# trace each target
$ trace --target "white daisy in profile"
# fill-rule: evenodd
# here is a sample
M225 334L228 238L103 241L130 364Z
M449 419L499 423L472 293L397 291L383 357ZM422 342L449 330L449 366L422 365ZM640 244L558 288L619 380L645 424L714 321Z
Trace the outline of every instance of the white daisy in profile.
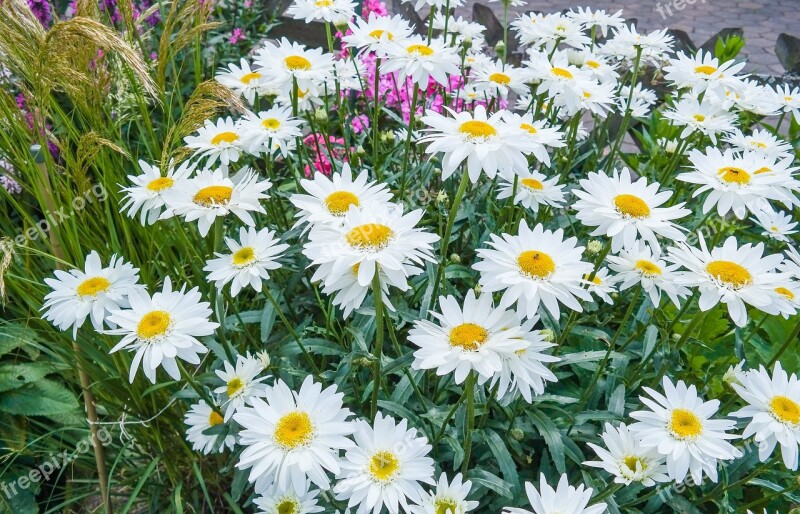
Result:
M609 28L619 29L624 25L623 11L619 10L611 15L602 9L591 9L590 7L582 8L577 6L577 10L573 9L566 13L566 16L582 24L585 28L589 29L596 28L604 38L607 37Z
M370 181L367 170L362 170L354 180L349 163L343 163L340 170L328 176L322 173L316 172L312 180L304 179L300 181L300 185L307 194L294 194L290 197L290 201L299 211L296 216L298 220L295 225L309 224L307 228L319 223L337 225L341 225L351 206L359 208L372 204L384 204L389 202L392 196L388 189L386 184Z
M800 252L793 246L790 244L787 246L785 258L778 269L782 272L788 274L793 278L800 279Z
M415 322L408 336L408 341L419 348L414 351L413 369L435 369L438 376L453 373L456 385L462 383L470 372L475 371L479 377L479 383L483 383L502 369L502 357L527 348L528 344L523 338L524 332L514 312L494 307L491 294L482 294L476 298L474 291L470 289L465 296L462 307L454 296L439 297L441 313L431 312L437 323L422 319Z
M404 214L400 205L388 204L375 204L370 209L360 210L352 206L345 216L342 225L314 224L309 233L309 241L303 246L303 252L315 266L324 266L325 282L337 280L341 275L358 270L357 281L362 286L370 285L378 268L382 271L389 284L403 291L408 289L409 268L418 268L426 261L433 261L432 246L440 237L417 227L424 211L417 210Z
M133 291L129 296L130 309L112 311L108 319L119 327L104 333L123 336L120 342L111 349L110 354L123 349L135 352L130 370L129 381L132 382L140 364L145 375L151 383L155 383L157 367L162 366L169 376L178 381L181 375L176 359L180 359L192 364L198 364L200 360L198 355L209 351L197 338L212 335L220 324L210 321L211 311L209 302L202 302L200 293L197 287L187 291L185 285L178 291L173 291L170 277L165 277L162 292L157 292L151 296L142 290Z
M613 301L610 294L616 292L614 277L609 276L609 270L606 268L600 268L592 277L590 273L584 277L588 284L587 288L589 292L593 294L606 303L613 304Z
M738 394L748 405L730 415L734 417L750 420L742 435L744 439L755 436L755 441L758 445L760 462L765 462L772 454L777 446L780 445L783 463L789 469L795 472L798 468L798 446L800 442L800 381L794 373L790 375L783 369L780 362L776 362L771 376L762 364L758 370L749 370L739 376L739 383L731 384Z
M379 513L385 507L390 514L410 511L409 501L419 504L426 493L421 484L433 485L434 461L428 456L431 450L427 438L417 435L417 429L408 428L405 418L398 423L395 419L377 412L373 426L366 421L359 419L354 436L355 446L347 450L338 477L338 482L333 489L337 500L348 500L348 508L357 507L356 514Z
M694 385L688 386L681 380L675 386L666 375L662 381L664 394L647 387L643 388L653 399L640 396L640 400L651 410L631 412L630 416L638 421L629 427L634 436L640 439L642 448L654 448L666 458L666 467L669 478L677 483L681 482L690 474L694 484L701 484L705 473L714 483L718 480L717 460L731 460L742 456L742 452L727 441L739 438L737 434L728 434L727 431L735 428L735 421L711 418L719 408L719 400L704 401L698 395Z
M784 158L791 155L792 151L792 145L767 130L754 129L748 134L743 133L738 127L730 134L723 139L735 148L741 151L752 151L776 159Z
M615 83L619 76L615 64L610 63L609 58L588 50L579 50L567 49L568 62L589 73L589 75L599 82L604 83L610 82ZM640 88L642 84L637 84Z
M519 204L535 213L539 211L540 206L558 208L562 207L565 201L563 190L565 186L557 184L558 177L549 178L538 172L525 170L516 174L516 188L513 181L507 181L503 178L499 185L498 199L503 199L513 197L513 205Z
M516 393L522 396L530 404L535 396L543 394L547 382L556 382L558 377L544 364L561 361L559 357L545 353L555 345L545 340L540 331L532 329L538 321L538 316L526 321L522 324L523 337L528 344L527 348L503 356L503 366L499 373L495 374L490 383L490 388L497 388L497 399L501 400Z
M230 164L238 161L243 149L242 144L242 136L239 125L234 122L230 116L226 118L220 118L214 122L205 119L204 126L195 131L197 135L191 135L184 138L187 147L194 150L193 158L199 159L207 158L205 166L210 168L218 159L225 168Z
M239 122L242 138L242 145L250 153L254 155L262 154L272 154L277 147L283 157L287 157L297 137L302 137L300 128L304 121L291 117L291 107L284 107L277 105L266 111L262 111L257 114L248 111Z
M776 211L769 209L755 211L755 217L751 219L760 226L763 230L761 234L777 241L784 242L789 242L789 236L798 233L796 229L798 222L793 220L792 216L782 211Z
M532 483L525 481L525 490L533 511L517 508L507 507L502 510L503 514L601 514L606 512L606 504L601 502L590 506L588 504L592 497L593 489L581 484L576 488L570 485L566 474L561 474L556 490L548 484L543 472L540 476L540 485L538 491Z
M429 492L422 499L419 505L411 507L410 514L465 514L478 506L480 502L467 500L472 484L469 480L463 481L461 473L456 474L448 484L447 474L442 473L439 478L435 490Z
M344 318L348 318L353 311L360 308L372 285L361 285L358 280L359 263L352 267L349 272L343 273L334 279L329 279L329 271L334 263L327 263L319 266L312 277L312 282L323 281L322 293L332 297L332 304L342 309ZM382 294L382 300L385 307L394 313L395 309L391 302L389 294L389 279L382 269L378 268ZM405 272L408 277L420 274L424 270L404 263Z
M541 304L557 319L560 314L560 304L579 312L583 311L579 300L591 301L591 296L583 286L585 282L583 277L592 272L593 265L580 259L585 248L578 245L575 237L564 240L564 232L561 228L554 232L544 229L540 223L531 230L525 220L520 220L518 235L514 236L506 234L499 236L492 234L489 244L493 249L478 249L477 253L481 260L472 267L481 273L480 284L484 291L492 293L502 291L500 309L516 303L518 315L530 318L535 316Z
M378 15L371 11L367 20L357 17L349 25L350 33L341 38L348 46L356 47L363 52L375 52L381 57L386 55L388 42L401 41L411 36L413 32L410 24L399 15L391 17Z
M567 54L557 52L551 57L548 53L532 49L528 50L529 60L522 63L530 72L531 81L539 81L536 93L546 93L549 99L559 98L559 104L564 106L571 112L575 112L579 107L586 85L594 80L587 71L581 69L569 63Z
M528 74L525 70L506 64L499 60L495 60L472 68L471 75L473 85L480 91L488 90L495 96L506 98L511 91L517 94L524 94L529 92L528 81Z
M235 63L228 64L228 69L219 71L215 76L215 80L246 99L248 103L252 105L255 101L256 94L263 96L269 93L269 87L263 74L259 71L251 69L250 65L246 59L242 58L238 67Z
M680 274L678 270L680 266L676 264L668 264L644 242L638 241L634 246L621 250L618 255L611 255L607 257L610 268L617 273L612 279L622 292L640 283L644 292L649 295L650 300L655 307L660 306L661 294L666 294L676 307L680 308L680 300L688 296L691 292L687 287L679 283Z
M455 49L446 44L441 38L434 38L429 42L427 38L417 35L412 36L400 41L394 41L387 46L387 55L381 65L381 74L394 72L398 74L398 83L404 83L407 77L423 89L427 87L430 78L434 79L438 84L449 87L449 76L460 74L459 66L460 58Z
M517 24L517 37L522 44L531 46L549 53L562 44L574 48L581 49L589 46L591 40L584 32L582 24L560 13L551 13L537 19L536 23L523 23Z
M231 295L235 297L244 288L249 286L259 293L262 289L263 283L270 278L270 271L280 268L281 264L277 260L285 250L289 249L289 244L278 244L279 240L275 236L275 232L265 228L258 231L254 227L247 228L241 227L239 231L239 242L226 237L225 243L231 253L223 253L215 252L217 258L208 260L203 270L208 273L207 279L214 282L217 289L222 290L227 284L231 283Z
M274 484L267 488L259 492L260 495L252 502L259 508L258 514L310 514L324 511L323 507L318 505L319 489L310 489L310 484L307 480L305 484L300 490L292 486L288 487L282 487L278 484Z
M629 107L634 118L645 118L649 116L652 110L658 103L658 98L655 91L642 87L642 83L637 83L633 90L632 97L630 86L623 86L620 91L616 101L617 106L623 113ZM630 105L627 104L630 98Z
M533 155L536 159L548 167L550 166L550 157L548 152L548 148L560 148L566 145L563 139L563 134L559 129L549 126L546 120L534 120L533 113L528 113L520 115L510 111L504 111L504 119L510 126L519 128L519 135L514 137L524 136L525 146Z
M628 169L624 168L620 171L614 170L611 176L596 172L589 173L587 179L580 180L581 189L576 189L572 192L580 199L572 206L578 211L575 217L588 227L596 227L591 236L611 236L611 251L616 253L624 247L632 247L638 237L648 242L652 248L660 249L657 235L675 241L682 241L686 238L680 226L672 221L692 213L681 203L667 207L662 206L673 196L671 191L659 191L660 184L656 182L648 184L647 177L641 177L634 182Z
M613 110L617 101L616 91L617 87L616 83L612 82L606 82L602 83L593 81L588 81L583 85L582 90L577 102L568 105L564 103L563 97L560 96L553 99L555 107L565 107L559 114L563 116L571 116L583 111L588 112L601 118L605 118L609 111Z
M445 180L453 174L462 162L466 162L466 170L472 183L476 183L482 171L491 179L499 172L504 176L513 177L513 173L527 170L528 164L525 155L533 151L526 148L526 141L519 138L518 130L510 126L504 121L505 111L501 109L488 116L484 105L476 105L474 114L464 111L458 113L447 108L451 116L443 115L432 111L420 120L430 128L424 129L426 133L419 143L430 143L424 151L429 154L442 153L442 179Z
M661 69L662 64L666 59L667 54L673 51L672 45L674 38L669 34L668 29L655 30L646 34L639 33L636 26L632 23L625 23L615 29L613 36L599 49L601 53L623 61L626 66L631 67L639 54L641 65L650 64Z
M349 0L294 0L292 4L286 10L286 15L298 20L304 20L307 24L315 20L320 20L334 24L347 23L355 14L356 3Z
M676 102L673 108L664 111L664 118L672 120L673 124L680 127L684 127L680 135L681 139L685 139L694 132L698 131L709 137L715 145L717 141L717 135L730 133L735 129L736 116L721 107L717 103L706 100L701 103L696 99L687 96Z
M223 438L219 437L223 434L207 435L204 432L210 428L215 427L224 423L223 416L214 410L202 398L199 402L191 406L184 418L184 423L189 426L186 431L186 441L192 444L192 449L201 452L205 455L215 452L220 453L224 452L226 448L233 449L236 443L236 437L231 433L225 433Z
M757 154L751 152L737 153L730 149L723 151L710 146L704 153L698 150L691 151L689 157L693 170L676 175L677 180L699 185L693 194L693 198L709 192L702 206L703 213L708 213L715 205L718 215L723 216L732 210L737 218L744 219L747 211L755 212L764 205L764 200L780 200L784 198L779 189L774 186L782 181L779 174L761 171L763 162Z
M189 177L194 170L196 164L189 161L183 161L177 169L170 166L165 176L157 167L149 164L139 159L138 164L142 171L142 175L131 175L127 176L129 182L134 185L122 188L121 192L125 194L125 198L119 209L132 218L138 213L141 225L151 225L157 221L165 204L163 196L170 189L181 186L181 182Z
M42 310L46 310L42 317L64 332L72 327L73 340L77 337L77 332L88 316L95 331L102 331L108 314L118 309L129 307L128 296L144 287L138 283L139 270L115 255L111 257L108 267L104 267L97 252L93 251L86 257L83 271L76 269L68 271L56 270L53 278L45 278L44 282L52 289L44 298Z
M687 271L681 272L679 283L691 287L698 287L700 294L698 305L702 311L708 311L720 302L726 305L729 315L737 326L743 326L748 322L746 303L768 314L778 314L778 306L773 293L781 278L780 274L775 272L783 259L782 255L776 254L764 256L764 243L759 243L754 246L750 243L739 246L735 236L728 237L722 246L709 250L702 235L698 234L700 248L691 247L685 244L670 248L667 260L683 266Z
M797 123L800 123L800 88L796 87L792 88L787 84L777 85L776 83L774 93L775 100L782 112L792 115Z
M705 52L701 50L693 56L688 56L682 52L678 52L675 58L671 59L663 69L665 79L671 82L677 89L689 89L695 94L699 94L707 90L717 90L725 86L730 86L734 84L731 79L745 66L746 62L738 62L731 60L722 63L715 57L713 52Z
M273 387L267 389L263 398L251 398L252 407L245 406L238 409L232 418L244 428L240 433L240 444L245 447L236 466L239 469L250 469L249 482L256 482L256 490L262 490L274 483L283 489L293 487L295 491L302 490L308 479L323 491L331 486L327 471L337 474L340 470L339 461L339 450L350 448L353 444L349 437L355 429L354 423L347 420L352 414L349 409L343 408L343 393L337 392L337 387L332 385L324 389L308 375L297 392L290 390L286 383L279 379Z
M232 213L248 226L254 226L255 222L250 212L266 213L259 201L269 197L264 192L272 186L268 180L259 181L257 173L248 167L243 167L234 177L229 177L221 170L203 170L194 177L181 183L181 187L169 190L164 196L166 209L159 219L165 219L175 216L182 216L187 223L197 221L201 237L206 236L217 217L223 217Z
M800 309L800 281L785 279L781 284L774 288L774 296L778 301L778 308L782 316L786 319L795 315Z
M309 92L316 96L333 70L333 56L323 52L321 48L308 49L303 45L296 42L291 42L285 37L276 45L270 42L265 42L263 46L256 51L255 63L260 67L261 71L270 82L285 94L291 94L296 82L299 91L304 92L304 96Z
M587 443L595 452L601 460L583 462L584 465L602 469L614 476L614 482L626 485L637 482L646 487L652 487L658 482L666 482L670 481L667 474L663 456L659 454L656 448L642 448L637 439L623 422L616 428L609 423L605 423L605 428L601 436L606 448L592 443Z
M224 384L213 391L223 398L222 405L225 414L224 421L229 421L237 409L246 404L251 404L251 397L263 397L267 387L263 382L267 377L258 377L264 369L260 360L247 353L243 355L238 355L235 366L227 361L223 361L224 369L214 371Z

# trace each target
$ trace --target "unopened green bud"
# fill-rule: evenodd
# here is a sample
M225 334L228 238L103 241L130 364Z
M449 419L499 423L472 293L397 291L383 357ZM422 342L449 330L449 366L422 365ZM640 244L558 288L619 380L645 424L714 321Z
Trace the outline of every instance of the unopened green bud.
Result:
M500 42L499 40L495 46L495 52L499 55L504 55L506 48L506 47L505 43L501 40Z
M602 242L601 242L597 240L592 240L588 242L587 247L587 253L592 254L597 254L602 250L603 246Z
M326 110L322 108L317 108L314 114L314 116L316 121L320 122L324 122L328 120L328 114Z
M449 259L451 263L455 264L459 264L461 261L460 255L454 253L450 255Z
M539 333L546 342L553 342L555 339L555 335L552 329L543 329L539 331Z
M476 284L473 288L473 290L476 295L480 295L482 292L482 287L479 285L481 284Z
M524 437L524 431L516 427L511 430L510 434L513 439L517 441L521 441Z

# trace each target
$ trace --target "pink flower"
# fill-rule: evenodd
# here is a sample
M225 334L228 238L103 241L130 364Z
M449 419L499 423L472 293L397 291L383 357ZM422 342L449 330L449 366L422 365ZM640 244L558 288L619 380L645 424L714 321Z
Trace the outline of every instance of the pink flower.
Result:
M241 28L234 28L229 38L229 44L234 45L241 41L246 39L246 36Z

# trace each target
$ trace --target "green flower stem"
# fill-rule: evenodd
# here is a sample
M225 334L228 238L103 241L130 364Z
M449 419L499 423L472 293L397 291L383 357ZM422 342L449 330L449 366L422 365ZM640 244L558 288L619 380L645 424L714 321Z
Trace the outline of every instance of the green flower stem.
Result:
M381 365L384 336L384 315L379 272L376 266L372 282L372 289L375 308L376 328L374 353L375 361L373 371L373 384L370 413L372 421L374 421L377 411L378 395L381 382Z
M268 287L264 287L263 291L274 307L277 314L286 328L297 343L301 351L311 367L317 379L321 381L322 379L318 368L312 357L289 321L284 314L278 303L270 291Z
M476 377L475 371L470 371L465 382L466 410L466 421L464 439L464 459L462 465L462 473L465 474L469 468L469 464L471 452L472 440L472 434L474 427L475 416L474 411L474 393Z
M791 344L793 342L797 342L797 339L800 334L800 320L799 320L792 331L776 353L770 360L767 367L772 367L780 358L782 355Z
M379 129L380 107L380 98L378 93L379 89L381 58L377 57L375 66L374 89L374 93L373 97L374 103L374 111L372 123L373 141L373 153L372 164L376 179L380 181L382 180L378 161L379 151Z
M409 121L407 129L407 134L404 151L403 162L401 173L401 186L399 196L400 202L404 198L407 180L409 156L411 149L411 145L412 135L415 118L416 107L418 99L419 89L415 82L412 86L413 89L411 107L409 113Z
M441 240L442 256L442 260L440 265L437 270L437 274L431 298L431 302L436 302L440 284L444 278L444 271L447 265L449 241L451 235L454 222L460 203L469 183L469 176L465 168L462 172L462 176L457 193L453 200L448 216L443 239Z
M216 403L207 392L204 387L199 384L191 373L186 369L181 360L176 358L175 360L184 378L189 385L207 404L213 411L219 415L224 417L224 414Z

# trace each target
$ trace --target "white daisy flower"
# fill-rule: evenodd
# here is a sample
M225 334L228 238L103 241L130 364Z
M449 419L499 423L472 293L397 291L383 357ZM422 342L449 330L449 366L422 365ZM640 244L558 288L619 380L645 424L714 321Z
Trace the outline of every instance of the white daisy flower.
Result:
M581 23L559 13L545 15L537 19L535 23L527 23L521 20L512 24L517 32L517 37L521 44L543 49L547 53L552 52L557 46L561 44L580 49L587 47L591 44L590 38L584 34L583 27Z
M664 118L672 120L673 124L680 127L684 127L680 135L681 139L685 139L694 132L698 131L708 136L715 145L719 134L726 134L734 131L736 120L735 115L722 108L716 103L706 100L701 103L696 99L689 97L685 97L680 100L670 109L664 112Z
M446 19L442 11L435 13L433 19L433 29L439 31L444 31L446 24L447 30L446 40L450 41L452 46L458 47L468 43L470 48L474 47L479 48L485 44L483 32L487 31L485 27L479 23L470 21L465 19L461 16L448 16Z
M588 283L588 291L595 295L608 304L614 304L610 294L616 292L614 277L609 277L609 270L606 268L600 268L590 280L591 273L583 277Z
M244 428L240 433L240 444L245 448L236 467L240 469L250 469L249 482L256 482L256 490L262 490L274 483L285 490L291 486L295 491L302 490L308 479L323 491L331 486L327 471L339 474L339 451L351 447L354 443L348 438L355 429L354 423L347 420L352 414L350 410L342 407L344 395L333 385L323 390L321 384L314 382L311 376L307 376L297 393L291 390L280 378L273 387L267 389L263 398L251 398L252 407L245 406L238 409L232 418Z
M642 241L638 241L635 245L624 249L616 256L612 255L607 257L609 267L617 273L612 279L615 284L619 284L620 292L630 288L637 284L641 284L643 291L648 294L652 303L655 307L659 307L662 293L666 294L676 307L680 308L680 300L688 296L690 292L688 288L678 282L680 277L677 264L669 265L656 253Z
M229 177L221 170L203 170L194 177L182 182L180 188L170 189L164 196L166 209L159 219L165 219L175 216L182 216L187 223L197 221L201 237L206 236L217 217L223 217L232 213L248 226L256 225L250 212L266 213L259 201L269 197L264 193L272 184L267 180L259 181L257 174L248 167L244 167L234 177Z
M403 0L403 3L408 3L410 4L416 2L413 8L417 11L423 10L428 11L432 8L439 10L447 5L451 8L461 7L464 3L463 0Z
M585 28L590 29L594 27L599 28L603 38L607 37L609 28L619 29L624 25L623 11L621 10L609 15L604 9L597 9L593 10L589 7L583 8L577 6L577 11L573 9L566 13L566 16L582 24Z
M540 476L540 486L538 491L531 482L525 482L525 488L528 499L534 511L517 508L507 507L503 509L503 514L601 514L606 512L606 504L601 502L590 506L588 504L592 497L593 489L581 484L576 488L570 485L566 474L561 475L555 491L547 482L543 472Z
M324 511L323 507L318 505L318 498L320 491L317 489L310 489L310 483L307 481L299 490L292 486L288 487L282 487L278 484L274 484L260 492L260 495L253 502L259 509L257 514L310 514Z
M513 177L513 173L528 169L528 164L525 155L532 152L532 145L520 136L521 130L508 124L504 119L506 115L502 109L489 116L483 105L477 105L473 115L465 111L457 113L446 107L451 117L434 112L422 117L421 121L427 125L426 134L419 142L430 143L424 151L429 154L442 153L442 179L445 180L453 174L461 163L466 161L466 169L472 184L476 183L482 170L491 180L499 172L504 176Z
M798 232L795 228L799 223L793 220L792 216L782 211L765 210L760 210L755 213L755 218L750 218L755 222L764 230L761 234L777 241L784 242L789 242L789 236Z
M540 331L532 329L539 319L537 316L522 323L523 337L529 345L524 349L503 356L501 370L492 377L490 388L497 387L497 399L501 400L512 395L517 392L524 398L526 402L531 403L534 396L543 394L547 382L556 382L557 378L554 373L547 368L545 363L561 361L561 358L544 353L555 345L546 341Z
M505 235L499 236L492 234L489 244L493 249L478 249L477 254L482 260L472 267L481 273L480 286L487 292L503 292L500 308L508 307L516 302L518 315L533 318L542 304L557 319L560 314L559 303L581 313L582 308L578 300L591 301L591 296L583 287L586 283L583 277L593 271L593 265L580 259L585 247L577 246L577 239L573 237L565 240L563 228L554 232L544 229L540 223L531 230L525 220L520 220L518 236Z
M645 176L633 182L629 169L624 168L620 171L614 170L611 176L597 172L590 172L587 179L580 180L581 189L571 191L580 199L572 206L577 210L576 218L587 227L597 227L590 235L611 237L611 251L617 253L624 247L632 248L637 238L642 238L656 249L660 248L657 235L675 241L682 241L686 238L680 226L672 221L692 213L681 203L667 207L661 207L673 196L671 191L659 191L660 183L654 182L649 184Z
M286 15L298 20L303 20L307 23L316 20L321 20L335 24L348 23L355 14L356 3L349 0L294 0L293 4L289 6L286 11Z
M303 246L303 253L312 261L311 265L320 266L311 281L323 279L328 283L337 280L341 275L352 272L358 264L358 283L363 286L370 286L377 268L383 272L389 285L396 287L403 291L408 289L409 266L413 269L422 265L424 261L433 261L432 246L440 237L416 227L423 214L422 209L403 214L401 205L374 204L369 210L360 210L352 206L345 216L342 225L314 224L309 234L309 241Z
M775 100L782 112L793 115L796 122L800 124L800 87L789 88L791 87L787 84L780 85L776 84L775 87L774 96Z
M632 433L641 440L642 448L654 448L666 458L667 472L671 480L681 483L689 473L695 484L701 484L704 473L715 483L718 479L717 461L734 459L742 456L741 452L726 440L737 439L738 435L725 433L736 426L734 421L722 419L710 419L719 409L719 400L704 401L700 398L694 385L687 387L683 380L674 385L668 377L663 377L664 395L648 387L643 388L653 399L640 396L640 400L651 410L631 412L630 416L638 421L629 427Z
M137 161L143 173L137 176L131 174L127 177L132 186L124 187L121 191L126 195L121 207L121 213L127 210L126 215L133 218L138 211L141 225L151 225L157 221L165 204L163 196L170 189L181 186L180 182L188 178L194 170L195 164L189 161L185 161L176 169L170 166L164 177L158 167L149 164L142 160Z
M93 250L85 259L84 270L73 269L68 272L60 270L54 272L55 278L44 278L45 283L53 290L44 297L42 310L46 310L42 317L64 332L72 327L73 340L77 337L77 332L88 316L95 331L103 331L104 322L111 322L106 318L110 312L129 306L128 295L141 290L145 287L139 284L138 268L113 255L107 267L103 267L98 253Z
M438 376L454 373L455 383L461 384L473 369L479 376L479 383L483 383L502 369L502 357L527 348L528 344L523 338L525 333L513 312L493 307L492 294L482 294L476 298L474 291L469 290L465 296L462 308L454 296L439 297L441 313L431 312L438 323L422 319L415 322L408 336L409 342L420 348L414 352L415 361L411 364L414 369L435 369Z
M246 404L252 405L251 397L263 397L267 387L263 382L267 377L256 378L264 369L260 360L247 353L243 355L238 355L235 366L226 361L223 362L224 370L216 370L215 373L224 384L213 391L223 397L222 406L224 410L224 421L229 421L237 409Z
M301 127L303 121L292 117L290 107L274 106L268 110L257 113L247 112L239 122L242 136L242 145L250 154L257 155L262 153L272 154L277 146L283 157L287 157L290 149L297 138L302 136Z
M528 73L524 70L510 65L504 64L499 59L479 66L473 67L471 71L471 77L473 85L480 91L488 91L492 93L492 96L497 96L498 91L501 98L507 98L508 94L512 91L517 94L524 94L529 92L528 84Z
M764 155L775 160L792 157L793 148L789 143L766 130L754 129L748 134L744 134L740 129L735 129L732 133L726 136L724 140L735 148L742 151L750 151Z
M313 277L314 280L323 280L322 293L332 297L332 304L342 309L344 318L348 318L353 311L360 308L367 294L371 289L371 285L361 285L358 280L359 264L354 265L349 272L344 272L335 279L326 279L334 263L326 263L319 266ZM380 281L382 293L382 300L385 307L394 313L395 309L389 298L389 278L379 266ZM404 263L403 267L407 276L414 276L420 274L423 270L414 266Z
M208 158L205 166L210 168L218 159L225 168L231 163L238 161L243 149L242 144L242 136L240 128L230 117L217 119L216 124L210 120L205 120L204 125L196 131L197 135L191 135L184 138L187 147L194 150L193 158L201 159Z
M203 434L206 430L224 423L223 417L217 412L212 409L202 398L198 403L194 404L187 412L184 418L184 423L189 426L186 431L186 441L192 444L192 449L201 452L205 455L215 452L220 453L224 452L226 448L233 449L236 443L236 437L230 433L226 433L224 437L220 440L220 434L212 435Z
M299 113L312 113L319 108L324 108L325 104L325 99L320 95L321 91L313 91L309 89L298 89L297 94L297 107ZM275 105L291 108L293 107L293 93L289 90L279 92L275 99Z
M263 74L257 70L252 70L246 59L242 58L239 67L232 63L228 65L228 70L224 70L217 73L215 77L216 81L243 97L252 105L255 101L256 94L263 96L267 95L270 91L269 86Z
M275 236L275 232L265 228L258 231L252 227L248 228L240 227L238 242L230 238L225 237L225 243L230 251L229 254L215 252L217 258L208 260L203 270L208 273L207 280L215 282L216 289L221 290L226 284L231 283L231 295L235 297L244 288L250 285L257 293L262 290L263 282L270 279L269 271L282 267L277 261L283 251L289 248L289 244L277 244L279 240Z
M700 249L685 244L670 248L667 260L682 266L688 270L680 273L679 283L691 287L698 287L701 295L698 304L701 311L708 311L720 302L726 304L729 315L737 326L744 326L747 322L747 311L745 303L757 308L769 314L778 314L778 307L773 292L781 276L774 271L784 258L780 254L764 256L764 243L738 245L736 237L731 236L725 240L724 244L709 251L703 236L699 234Z
M260 66L261 71L267 79L285 95L289 95L293 90L295 81L299 90L305 94L319 95L321 88L327 79L333 72L333 56L323 52L321 48L307 49L304 45L282 38L278 45L268 42L256 51L255 63Z
M670 480L667 474L663 456L659 454L656 448L642 448L638 440L623 422L616 428L609 423L605 423L605 428L601 436L606 448L587 442L601 460L583 462L584 465L603 469L615 477L614 482L626 485L637 482L646 487L652 487L658 482L666 482Z
M456 51L439 38L433 38L429 43L425 37L414 35L401 41L394 41L387 46L387 56L381 64L381 73L398 72L397 83L404 83L407 77L424 90L428 87L429 78L433 78L438 84L449 87L449 75L460 75L459 65L460 59Z
M571 112L576 112L579 107L584 92L589 84L593 83L593 79L588 72L569 63L567 54L557 52L551 57L547 52L532 50L528 54L530 59L522 63L530 72L531 80L539 82L537 93L546 93L549 99L559 98L559 104L565 107Z
M388 42L405 40L413 34L410 24L399 15L391 17L378 15L374 12L370 12L368 19L356 18L349 25L351 33L342 37L343 41L349 46L357 48L363 52L375 52L382 57L386 55Z
M640 57L640 67L647 64L661 68L661 63L665 61L667 54L671 52L674 38L668 33L668 29L655 30L647 34L640 34L634 24L624 24L620 27L615 28L613 37L609 40L599 49L599 53L624 61L627 66L632 67L638 53Z
M745 62L737 62L733 60L721 63L712 52L704 52L700 50L693 56L689 56L679 51L675 58L669 60L668 64L663 68L665 79L669 81L678 89L690 89L693 94L699 94L708 90L718 90L725 86L735 86L735 81L730 80L745 67Z
M499 185L498 200L513 197L513 205L520 204L534 213L538 212L541 205L557 208L562 207L565 201L563 190L565 186L557 184L558 177L548 178L539 172L526 170L516 174L517 181L516 190L513 181L502 180Z
M423 498L418 506L412 506L410 510L411 514L465 514L478 506L480 502L467 500L472 484L469 480L462 482L462 475L459 473L454 476L452 480L448 483L447 475L442 473L436 485L435 491L430 491Z
M753 80L732 77L721 95L718 91L711 92L710 96L715 97L714 101L718 103L724 108L747 112L762 116L774 116L780 114L781 104L774 95L772 89Z
M130 309L112 311L108 319L120 328L104 331L108 334L123 336L120 342L111 349L110 354L123 349L134 352L128 381L132 382L140 364L150 383L155 383L157 367L163 366L168 375L175 380L179 380L181 376L176 359L180 359L192 364L198 364L200 360L198 355L209 351L197 338L212 335L219 324L209 320L212 313L209 302L201 302L201 295L197 287L187 291L185 285L178 291L173 291L170 277L165 277L162 292L156 292L152 297L143 290L132 291L129 296Z
M534 120L533 113L528 113L521 115L505 110L504 119L510 126L519 128L521 133L525 138L526 146L538 161L542 162L546 166L550 167L550 157L548 152L548 148L560 148L565 146L563 134L559 129L549 126L546 120Z
M787 252L784 259L779 268L780 271L787 274L796 279L800 279L800 252L791 244L787 246Z
M645 118L649 116L652 110L658 102L658 98L655 91L644 88L641 83L637 83L634 87L632 97L630 86L622 86L616 101L617 106L623 113L628 107L628 100L631 100L630 104L631 114L634 118Z
M426 437L417 436L417 429L407 427L405 418L398 423L391 417L377 412L373 426L363 420L358 421L354 437L356 446L347 450L341 465L342 470L334 490L337 500L348 500L348 508L357 507L356 514L379 513L384 507L391 514L410 511L409 501L419 504L425 495L422 483L433 485L434 461L428 455L432 449Z
M568 49L566 52L568 62L587 72L596 80L603 83L609 82L616 83L619 75L614 64L609 63L609 58L587 50L580 50Z
M354 180L349 163L343 163L339 172L334 173L329 177L322 173L316 172L312 180L304 179L300 181L302 188L309 194L293 194L289 199L298 209L296 226L308 224L308 228L319 223L337 225L341 225L351 206L361 209L371 204L386 204L393 198L385 183L369 182L367 169L362 170Z
M789 375L783 370L780 362L775 362L772 377L762 364L758 371L750 370L740 375L740 384L731 384L741 398L747 402L747 406L731 414L731 416L750 420L742 435L744 439L754 436L759 449L759 460L764 463L772 454L776 446L780 445L784 465L795 472L798 468L798 444L800 444L800 381L794 373Z

